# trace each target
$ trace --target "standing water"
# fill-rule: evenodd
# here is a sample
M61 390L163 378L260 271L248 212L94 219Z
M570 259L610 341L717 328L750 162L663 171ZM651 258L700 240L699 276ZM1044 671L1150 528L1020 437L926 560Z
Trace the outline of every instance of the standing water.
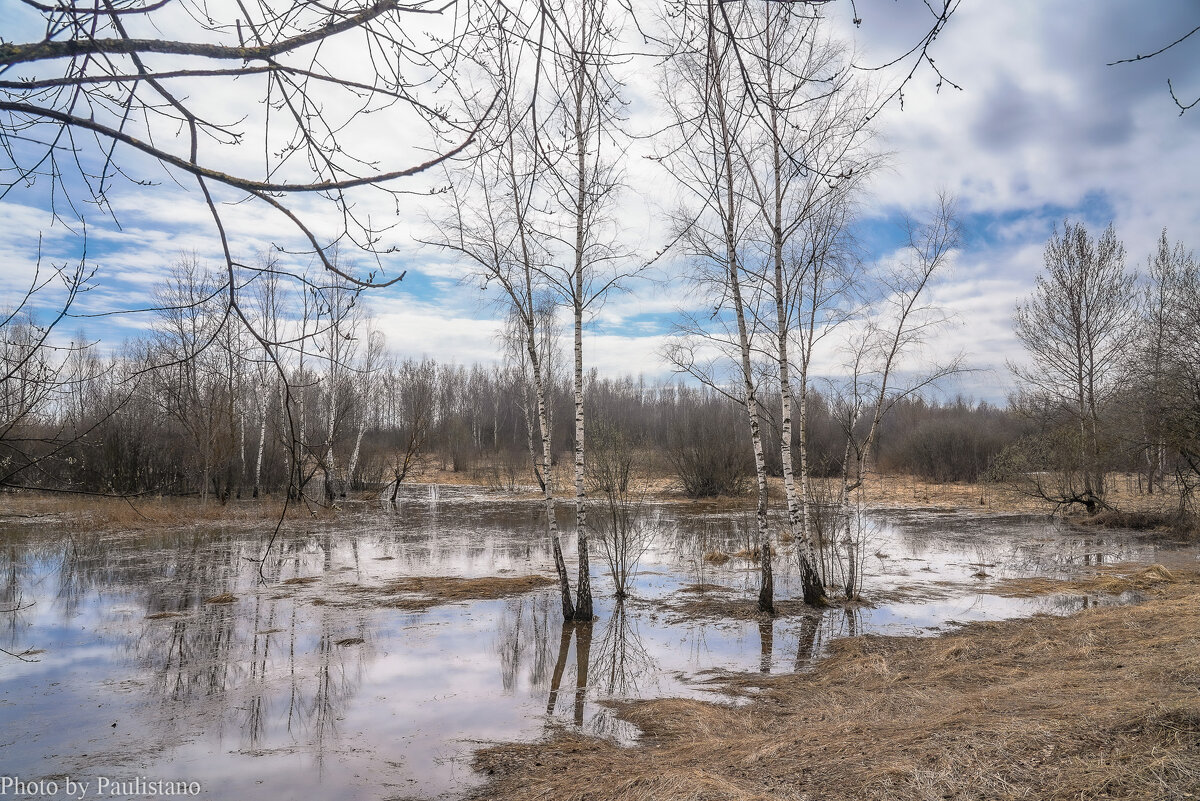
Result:
M593 556L598 619L592 626L563 626L554 585L503 599L448 602L385 604L371 591L404 577L511 577L554 574L538 504L447 487L406 487L398 508L362 509L279 539L263 562L263 531L196 527L152 534L44 530L27 524L0 527L0 601L3 648L23 658L0 654L0 775L20 779L2 797L67 797L66 780L88 782L94 796L99 781L198 781L202 798L454 798L470 793L481 781L470 768L473 750L490 742L535 739L562 725L627 742L638 735L597 700L673 696L713 697L704 680L726 671L782 672L806 669L833 638L865 633L926 635L966 621L1073 610L1098 599L1073 596L1014 601L985 591L997 579L1033 576L1070 577L1110 562L1195 563L1195 549L1166 549L1119 532L1088 532L1030 517L987 517L925 512L872 512L864 566L867 604L761 619L752 615L758 566L740 558L716 565L704 555L747 550L754 519L742 513L696 513L670 505L650 505L643 520L653 535L623 608L614 608L601 558ZM775 567L778 598L798 597L793 556L784 549ZM562 537L569 562L574 536Z

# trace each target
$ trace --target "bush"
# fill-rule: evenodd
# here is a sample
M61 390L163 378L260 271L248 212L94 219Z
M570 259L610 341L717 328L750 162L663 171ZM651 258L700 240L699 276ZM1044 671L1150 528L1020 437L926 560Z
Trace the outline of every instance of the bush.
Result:
M709 397L702 403L682 409L671 424L667 458L681 481L685 494L692 498L743 494L747 488L747 479L753 468L750 462L750 448L742 441L746 438L744 422L738 413L740 409L727 401Z

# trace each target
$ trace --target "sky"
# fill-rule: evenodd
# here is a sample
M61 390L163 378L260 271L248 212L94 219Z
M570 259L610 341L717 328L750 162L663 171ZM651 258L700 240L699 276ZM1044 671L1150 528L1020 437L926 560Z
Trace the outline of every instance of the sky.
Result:
M905 214L921 214L944 191L956 196L965 238L950 270L931 286L931 297L951 319L930 345L934 357L962 351L972 369L941 389L1001 403L1013 385L1005 362L1023 358L1010 326L1014 304L1032 290L1047 238L1064 220L1081 221L1095 234L1111 221L1126 246L1130 266L1141 267L1164 227L1170 238L1200 250L1200 105L1181 116L1167 89L1168 77L1185 104L1200 96L1200 33L1151 60L1109 66L1109 62L1155 51L1200 25L1200 6L1193 0L1130 3L1123 0L964 0L931 51L946 83L924 67L904 87L903 106L895 102L876 119L880 147L890 153L887 167L872 179L858 225L874 259L889 259ZM407 271L402 283L364 296L393 353L465 364L496 361L500 310L450 255L422 245L428 201L417 195L400 203L363 200L376 220L395 215L387 243L396 249L382 260L389 277ZM174 185L158 166L127 153L130 174L154 179L151 187L115 182L109 196L117 220L87 209L86 249L95 287L77 305L82 313L149 306L170 262L186 252L220 263L212 225L195 190ZM668 251L650 276L612 297L588 322L584 348L588 363L604 375L640 374L652 380L673 375L660 356L679 313L702 305L689 290L682 257ZM44 265L77 259L83 249L82 225L52 221L46 181L31 187L17 186L0 199L0 305L14 303L29 280L40 248ZM927 15L921 0L857 0L860 28L850 25L850 3L838 0L827 13L853 45L860 65L880 64L903 52L919 38ZM645 156L652 144L634 144L616 219L629 230L638 252L653 253L668 242L662 214L680 199L667 174ZM658 99L653 68L636 58L624 67L631 131L653 130ZM226 215L236 248L251 254L279 238L280 220L260 208L231 206ZM145 332L152 320L146 313L72 319L70 328L107 347ZM365 128L346 133L385 153L399 146L401 161L423 151L422 130ZM36 20L20 0L0 0L8 40L37 36ZM429 173L411 180L416 193L436 186L440 176ZM203 98L219 114L230 98ZM329 211L305 206L315 220Z

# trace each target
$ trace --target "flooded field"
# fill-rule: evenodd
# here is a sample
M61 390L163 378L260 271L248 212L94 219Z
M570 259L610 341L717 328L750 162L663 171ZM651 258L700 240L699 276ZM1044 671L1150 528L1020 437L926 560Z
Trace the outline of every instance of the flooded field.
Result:
M99 778L196 781L208 798L452 798L467 794L483 780L471 770L471 754L483 743L536 738L562 725L628 743L638 735L599 702L616 697L713 696L705 681L726 671L803 671L837 637L867 633L928 635L967 621L1010 617L1135 599L1076 595L1013 600L987 591L1005 578L1078 576L1110 562L1196 566L1197 551L1156 545L1127 533L1084 530L1028 517L974 517L962 514L874 511L868 517L866 604L759 620L751 614L758 567L740 558L712 565L704 553L745 549L753 518L741 513L695 513L674 505L650 505L644 520L654 536L623 609L614 609L602 558L593 555L598 620L591 626L563 626L554 585L495 599L432 603L418 588L382 590L407 577L512 578L553 574L538 505L463 489L410 487L398 508L359 506L301 532L281 536L264 562L264 531L188 529L156 534L99 534L46 524L8 523L0 531L0 609L21 608L0 617L2 647L28 661L0 654L0 773L30 782L56 781L66 799L65 777L95 785ZM785 551L776 562L777 597L793 597L794 556ZM9 791L5 797L47 797Z

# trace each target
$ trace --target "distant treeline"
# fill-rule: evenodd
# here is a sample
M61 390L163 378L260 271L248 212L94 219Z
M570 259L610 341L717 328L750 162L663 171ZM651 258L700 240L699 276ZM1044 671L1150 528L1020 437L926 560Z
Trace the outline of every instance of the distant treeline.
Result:
M38 413L25 416L19 451L4 441L6 463L13 472L9 485L123 494L151 492L206 495L222 499L288 491L295 459L299 490L317 499L409 478L422 465L460 472L503 487L533 483L531 443L539 438L531 390L519 365L468 366L386 357L380 334L342 341L342 352L331 359L329 347L313 347L281 374L275 363L247 356L255 351L233 325L210 333L199 326L157 331L147 339L127 343L119 354L105 358L91 350L74 351ZM597 448L617 438L638 453L644 470L678 474L692 495L748 490L754 476L743 409L719 391L675 382L600 377L592 373L586 383L589 436ZM878 469L916 474L937 481L977 481L1004 447L1027 431L1018 417L1002 408L963 400L936 402L918 399L900 400L887 415L877 457ZM835 402L816 392L810 396L809 445L814 476L838 474L846 441ZM554 454L566 465L573 447L572 394L567 376L555 376L550 394ZM778 398L765 391L761 396L768 473L780 476ZM39 391L37 372L3 384L9 407ZM199 336L208 342L203 349L193 348Z
M9 316L0 348L0 485L111 494L162 493L228 498L287 493L328 501L349 491L396 486L426 466L463 473L496 486L532 485L541 439L534 384L519 336L500 341L501 363L467 366L393 357L352 290L335 282L288 295L269 281L259 282L248 315L282 347L264 348L231 313L215 277L192 261L183 261L155 297L158 308L146 335L105 356L95 346L54 344L31 316ZM1040 390L1023 374L1023 391L1004 407L962 399L936 401L913 395L890 397L869 467L939 481L1002 480L1059 504L1100 496L1102 476L1119 471L1143 476L1145 492L1178 492L1183 507L1193 498L1196 436L1195 327L1197 274L1187 254L1172 256L1164 239L1147 294L1173 274L1169 305L1125 304L1131 309L1127 330L1102 376L1107 388L1076 402ZM741 388L599 376L592 372L584 382L589 459L604 460L606 453L636 454L637 472L675 476L689 496L749 492L755 473ZM851 409L832 386L808 389L806 425L809 476L839 476L873 416L873 409ZM543 341L551 451L558 464L554 484L567 489L575 437L573 389L555 336ZM756 393L767 474L782 475L778 390L765 383ZM802 435L800 425L792 425L793 443Z

